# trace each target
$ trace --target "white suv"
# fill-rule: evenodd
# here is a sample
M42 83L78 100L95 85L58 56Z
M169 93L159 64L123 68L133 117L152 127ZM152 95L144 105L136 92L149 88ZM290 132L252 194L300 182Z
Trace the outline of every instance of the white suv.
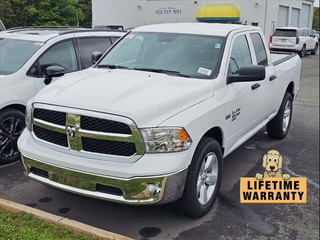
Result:
M270 50L281 51L288 51L297 52L302 59L308 51L312 54L316 54L318 47L318 39L315 34L311 30L307 28L287 27L278 27L275 31L271 38L269 46Z
M27 101L31 99L37 92L45 86L44 80L47 73L47 68L51 66L58 66L62 67L64 72L69 73L82 70L92 65L92 53L96 51L103 53L118 39L125 34L125 31L115 31L80 29L74 29L62 27L58 28L34 27L36 28L18 28L0 32L0 163L7 163L15 161L19 159L19 153L17 147L17 140L25 126L24 114Z

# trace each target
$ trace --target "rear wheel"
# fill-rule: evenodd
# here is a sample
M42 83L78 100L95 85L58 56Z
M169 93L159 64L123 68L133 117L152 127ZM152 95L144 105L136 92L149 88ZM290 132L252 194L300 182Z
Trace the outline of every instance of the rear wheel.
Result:
M316 43L314 48L312 52L310 53L313 55L315 55L317 53L318 47L318 43Z
M267 131L268 135L272 138L278 139L282 139L285 138L289 130L291 122L292 112L292 96L290 93L286 92L283 100L279 110L277 114L274 119L271 120L267 125Z
M299 51L299 55L302 59L305 55L306 53L306 47L304 44L303 46L300 52Z
M189 167L187 178L183 195L178 201L176 208L182 213L192 217L200 217L206 214L212 207L215 201L221 184L222 166L222 151L218 142L210 138L204 137L200 142L195 152L191 163Z
M17 110L13 109L7 109L0 111L0 163L8 163L13 162L19 159L20 155L18 150L17 143L18 138L21 134L25 127L25 118L23 113Z

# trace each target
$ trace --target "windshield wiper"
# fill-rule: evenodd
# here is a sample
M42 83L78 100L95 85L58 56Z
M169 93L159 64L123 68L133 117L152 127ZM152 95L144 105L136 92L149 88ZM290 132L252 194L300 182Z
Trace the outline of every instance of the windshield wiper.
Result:
M110 64L101 64L96 67L100 68L104 68L117 69L128 69L128 67L118 65Z
M189 78L191 77L188 75L183 74L178 71L170 70L163 69L147 68L133 68L136 70L143 71L147 71L159 73L164 73L168 75L172 75L184 77Z

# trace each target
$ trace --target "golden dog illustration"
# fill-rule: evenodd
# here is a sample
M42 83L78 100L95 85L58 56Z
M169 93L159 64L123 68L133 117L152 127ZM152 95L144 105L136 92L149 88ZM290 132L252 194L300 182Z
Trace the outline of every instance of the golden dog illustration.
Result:
M282 158L279 152L275 150L271 150L266 154L264 155L263 160L263 166L266 170L263 175L258 173L256 175L256 179L258 180L262 180L264 176L265 177L268 177L283 178L283 180L287 180L290 179L290 175L288 174L282 174L282 169L281 171L282 165Z

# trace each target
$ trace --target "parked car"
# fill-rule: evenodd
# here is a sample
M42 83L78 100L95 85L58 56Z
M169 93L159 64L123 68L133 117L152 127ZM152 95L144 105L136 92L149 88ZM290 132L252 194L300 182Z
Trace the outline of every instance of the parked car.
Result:
M95 51L105 52L117 39L124 35L125 31L103 31L88 29L76 29L65 27L26 27L22 28L15 28L0 32L0 138L0 163L5 163L12 162L18 159L19 155L17 147L17 140L25 126L24 115L26 104L36 93L46 85L44 81L47 73L47 68L51 66L61 66L66 73L76 72L92 66L91 54ZM50 78L46 78L46 83L50 82Z
M311 54L315 55L318 49L318 39L311 29L306 28L286 27L277 27L271 38L269 46L270 50L279 51L284 51L297 52L302 59L308 51Z
M99 30L124 30L124 27L120 25L97 25L92 29Z
M259 27L234 24L196 23L172 23L137 27L111 47L94 66L81 72L73 74L53 83L38 93L27 105L27 126L18 141L25 174L32 179L63 190L100 199L136 205L159 204L177 201L177 209L188 216L201 217L212 208L221 184L223 159L265 126L270 137L277 139L285 138L290 128L293 101L298 94L301 70L301 59L296 53L270 53L263 32ZM60 75L61 71L51 72L51 76Z

